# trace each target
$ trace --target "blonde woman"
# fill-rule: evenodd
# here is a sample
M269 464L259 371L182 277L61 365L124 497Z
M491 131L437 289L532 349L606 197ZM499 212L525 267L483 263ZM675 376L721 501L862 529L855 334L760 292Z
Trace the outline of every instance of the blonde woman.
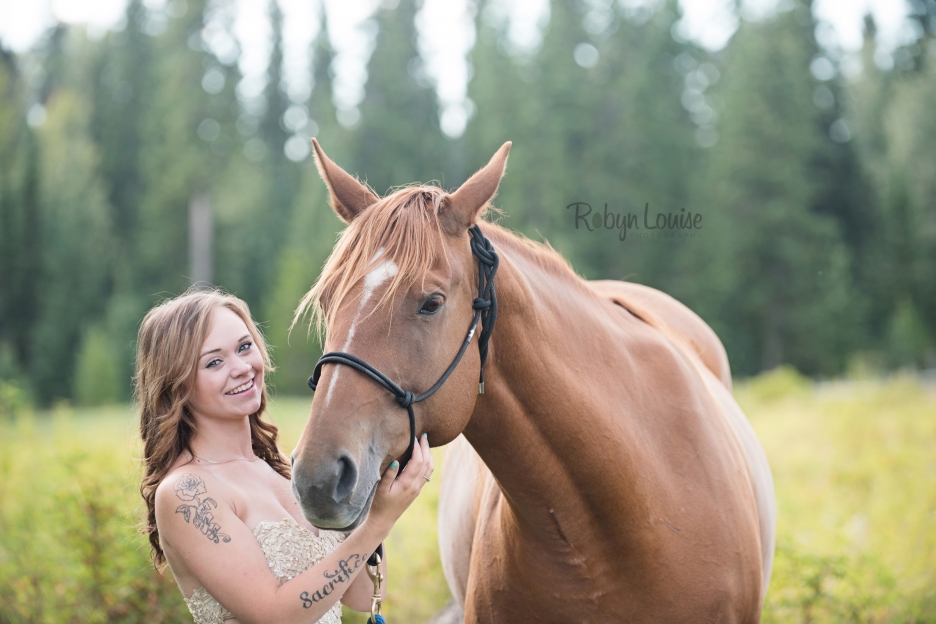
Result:
M149 536L154 565L161 570L168 564L197 624L246 623L340 623L342 603L360 611L369 611L373 585L363 571L366 561L434 472L425 435L415 446L412 458L401 474L396 461L384 473L367 520L349 535L314 528L305 520L290 489L290 466L277 447L277 427L263 419L267 403L264 375L271 369L265 343L242 300L215 290L189 292L152 308L143 320L139 333L136 381L146 468L140 490L148 511L141 530Z

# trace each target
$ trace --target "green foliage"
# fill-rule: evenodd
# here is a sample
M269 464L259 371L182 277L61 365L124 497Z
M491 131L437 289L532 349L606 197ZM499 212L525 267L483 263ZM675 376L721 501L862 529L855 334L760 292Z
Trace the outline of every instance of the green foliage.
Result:
M886 351L890 365L895 368L903 366L922 367L933 346L928 330L912 302L905 298L898 302L893 314L888 330Z
M74 397L80 406L98 406L117 402L121 397L121 390L119 364L108 335L100 326L91 326L85 331L77 359L76 367Z
M343 225L328 205L328 196L323 183L315 171L310 171L305 177L297 200L286 246L280 256L276 282L261 311L266 337L272 348L272 355L278 370L271 376L271 382L278 394L283 393L305 395L309 392L307 382L322 351L317 330L308 325L310 318L301 319L291 328L295 311L299 302L313 284L331 249L332 244Z
M700 200L697 210L706 216L705 238L686 246L698 254L687 261L706 262L685 290L685 302L711 321L728 348L734 372L748 374L787 362L810 374L834 372L842 368L841 356L853 348L849 341L856 334L860 302L852 286L849 251L842 241L839 225L833 218L812 209L828 180L813 166L830 140L815 131L822 117L812 98L818 82L806 71L816 50L811 19L801 17L802 6L764 23L743 23L727 48L725 75L717 90L725 102L718 144L712 148L708 174L699 184Z
M79 94L62 88L47 103L47 118L39 132L41 213L42 271L36 279L41 298L37 317L32 324L31 375L37 396L44 402L69 395L73 385L74 362L85 320L102 312L112 258L110 254L111 217L103 184L95 172L99 152L87 132L88 107Z
M809 379L803 376L793 366L781 366L747 381L744 385L744 391L761 403L768 403L782 398L786 398L808 392L811 386Z
M799 622L893 622L903 598L896 591L896 580L890 570L873 556L863 555L856 556L844 555L826 556L814 554L785 541L777 545L771 585L763 620L765 624Z
M128 398L136 326L149 305L190 285L189 206L194 196L210 197L213 219L213 282L245 299L265 321L284 365L276 375L281 390L294 392L317 347L286 337L285 320L312 283L341 226L329 214L323 186L310 160L296 164L284 155L284 142L315 133L335 161L382 192L397 185L434 180L454 189L507 139L514 142L507 174L496 199L504 224L536 239L546 239L589 279L629 279L668 291L701 315L723 339L735 372L748 376L786 363L811 376L839 375L858 352L885 368L932 365L932 340L936 333L936 130L932 6L916 2L920 39L897 50L895 69L881 70L875 62L875 28L868 21L861 76L820 80L809 70L826 52L817 44L810 2L798 0L763 21L744 20L723 51L711 53L679 38L680 5L674 0L638 7L619 2L551 0L540 42L518 49L501 6L492 0L477 6L477 42L470 52L469 121L464 137L449 139L440 130L439 99L419 52L416 0L383 3L372 19L375 50L369 61L363 102L337 119L327 29L311 45L313 90L307 99L285 88L283 18L276 2L269 5L273 38L263 90L242 84L236 56L209 44L233 33L234 6L204 0L157 3L128 2L124 28L92 39L79 28L59 25L33 50L19 57L0 51L0 336L40 405L72 397L83 328L96 324L109 334L117 363L120 398ZM568 204L580 201L621 214L694 213L703 217L699 238L621 239L617 230L577 228ZM305 107L314 122L300 129L284 115L292 106Z
M890 381L856 380L834 382L762 398L762 378L738 385L735 394L765 448L774 478L778 508L778 547L773 577L763 615L766 622L932 622L936 582L936 537L931 528L936 506L936 474L927 468L936 449L936 423L928 416L936 406L931 390L913 377L897 377Z
M138 453L137 444L131 440L126 424L130 414L123 409L99 410L78 416L65 406L52 413L4 424L0 442L0 597L0 623L125 622L182 622L190 619L173 581L159 577L148 562L147 541L134 533L138 470L131 458Z
M31 413L32 407L31 402L28 395L17 383L0 378L0 421L7 421L12 420L22 415Z
M439 128L436 97L426 76L422 60L417 53L415 19L417 4L415 0L400 0L396 7L377 9L377 49L370 61L365 101L360 106L362 118L355 138L350 171L361 176L382 196L392 187L417 181L443 180L446 173L443 169L446 142Z
M37 202L38 172L38 159L35 138L21 120L24 95L23 82L18 75L12 58L0 50L0 340L4 345L4 359L15 359L11 367L21 370L29 368L30 342L30 331L36 316L39 294L35 278L41 265L40 225Z
M307 331L306 323L299 321L293 331L289 331L293 313L298 302L309 288L311 269L297 250L289 250L281 259L278 283L270 298L267 309L268 326L265 332L267 340L272 345L272 354L277 370L270 378L270 383L278 393L298 394L308 392L307 379L311 375L318 358L322 352L314 333Z

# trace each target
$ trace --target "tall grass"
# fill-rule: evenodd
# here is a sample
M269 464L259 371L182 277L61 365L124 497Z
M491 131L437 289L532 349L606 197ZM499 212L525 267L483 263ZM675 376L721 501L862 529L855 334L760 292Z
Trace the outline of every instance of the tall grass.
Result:
M884 382L869 380L842 381L813 386L787 369L742 384L735 394L751 420L769 458L776 486L778 507L778 545L774 572L764 611L764 622L936 622L936 390L907 375Z
M764 611L764 622L836 623L841 622L936 622L936 392L913 378L815 385L783 369L740 385L735 392L767 451L776 481L778 505L778 546L773 578ZM191 622L180 594L171 578L160 578L149 565L147 541L135 533L139 510L136 415L126 406L77 410L61 406L35 416L21 409L15 420L0 421L0 624L27 622ZM435 478L401 519L386 543L390 568L389 597L384 611L391 622L426 622L450 597L439 565L435 516L440 478ZM278 399L270 410L281 430L283 449L292 450L308 414L309 399ZM346 610L345 622L364 623L364 616Z

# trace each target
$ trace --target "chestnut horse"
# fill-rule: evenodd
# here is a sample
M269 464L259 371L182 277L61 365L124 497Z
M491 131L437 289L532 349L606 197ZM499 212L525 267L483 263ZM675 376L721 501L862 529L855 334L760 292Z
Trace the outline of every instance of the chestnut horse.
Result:
M468 228L477 225L501 259L494 281L499 309L484 369L485 393L477 392L482 359L474 343L435 394L413 405L416 434L426 432L433 447L449 443L439 505L439 533L443 567L453 595L458 622L758 622L773 559L775 515L772 478L764 453L732 394L726 352L712 330L696 315L668 295L631 283L582 280L557 252L481 219L504 174L510 143L504 145L487 164L451 195L435 186L409 186L381 198L330 160L315 142L317 166L330 191L332 207L348 225L296 317L311 308L327 331L326 350L351 353L415 394L430 389L453 362L474 320L480 278ZM366 517L379 478L390 462L405 455L411 437L407 414L393 395L359 368L333 360L321 369L310 418L293 455L293 489L309 522L323 528L350 530Z

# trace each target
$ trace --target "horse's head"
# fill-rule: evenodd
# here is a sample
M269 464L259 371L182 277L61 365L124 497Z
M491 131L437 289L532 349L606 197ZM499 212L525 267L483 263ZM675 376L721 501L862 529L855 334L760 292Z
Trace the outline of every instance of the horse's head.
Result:
M316 163L330 192L332 209L348 224L316 284L305 298L296 316L310 309L327 330L324 351L348 352L380 370L402 388L420 395L434 384L453 361L474 318L473 301L477 295L478 269L469 244L469 228L474 225L495 193L505 168L510 143L505 144L487 164L451 195L434 186L408 186L381 199L328 158L315 141ZM358 526L366 516L382 473L394 459L402 458L409 445L410 427L407 413L388 390L360 372L340 363L323 366L309 419L293 455L293 490L308 520L318 527L347 530ZM454 440L466 425L475 406L480 360L474 341L460 363L434 395L413 405L417 435L426 432L433 447Z

